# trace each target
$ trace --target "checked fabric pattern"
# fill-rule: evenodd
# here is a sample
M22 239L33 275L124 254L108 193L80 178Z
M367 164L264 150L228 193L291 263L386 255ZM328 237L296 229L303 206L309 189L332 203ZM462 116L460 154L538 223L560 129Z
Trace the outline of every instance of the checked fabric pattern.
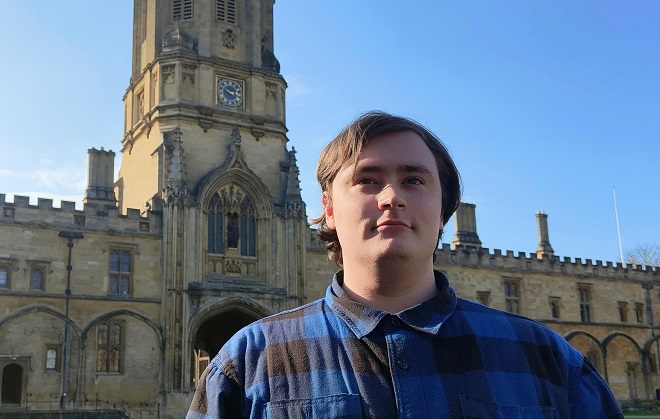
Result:
M457 298L443 273L435 272L438 295L429 301L394 315L361 305L351 300L341 289L342 272L338 272L323 299L258 321L239 331L220 351L203 374L188 414L188 419L249 418L573 418L583 419L623 418L619 407L605 382L587 360L554 331L535 321Z

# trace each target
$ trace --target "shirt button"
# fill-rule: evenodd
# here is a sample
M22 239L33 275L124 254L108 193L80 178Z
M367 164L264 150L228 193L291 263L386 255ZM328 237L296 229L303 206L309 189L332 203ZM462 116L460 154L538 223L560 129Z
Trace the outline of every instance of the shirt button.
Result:
M392 317L390 321L390 324L394 327L398 328L401 324L400 319L396 317Z
M397 364L400 369L405 370L409 369L410 365L409 364L406 360L400 360L396 362L398 363Z

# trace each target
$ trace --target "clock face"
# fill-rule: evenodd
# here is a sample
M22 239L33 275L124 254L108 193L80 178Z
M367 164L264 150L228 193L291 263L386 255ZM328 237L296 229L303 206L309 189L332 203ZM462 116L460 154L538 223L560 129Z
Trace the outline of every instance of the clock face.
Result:
M243 98L243 88L241 83L236 80L224 78L218 78L217 85L217 102L233 107L238 107L242 104Z

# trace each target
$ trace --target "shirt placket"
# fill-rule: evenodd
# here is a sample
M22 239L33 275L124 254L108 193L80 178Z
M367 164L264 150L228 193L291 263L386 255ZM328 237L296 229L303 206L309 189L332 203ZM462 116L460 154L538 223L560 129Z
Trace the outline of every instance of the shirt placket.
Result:
M413 331L406 330L403 322L396 316L390 315L383 324L384 333L387 345L389 364L399 418L416 418L425 417L426 412L422 389L418 380L421 373L419 363L415 363L415 351L411 344Z

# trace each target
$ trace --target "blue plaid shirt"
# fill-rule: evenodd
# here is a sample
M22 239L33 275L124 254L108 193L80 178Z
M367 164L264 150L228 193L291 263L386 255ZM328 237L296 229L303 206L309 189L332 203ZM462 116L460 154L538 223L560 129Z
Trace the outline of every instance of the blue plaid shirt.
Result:
M342 275L339 271L323 299L258 321L241 330L226 344L212 361L201 378L187 417L193 419L238 418L519 418L623 418L620 408L603 379L586 359L554 331L535 321L458 298L442 273L435 272L438 295L429 301L394 315L362 305L350 299L341 288Z

